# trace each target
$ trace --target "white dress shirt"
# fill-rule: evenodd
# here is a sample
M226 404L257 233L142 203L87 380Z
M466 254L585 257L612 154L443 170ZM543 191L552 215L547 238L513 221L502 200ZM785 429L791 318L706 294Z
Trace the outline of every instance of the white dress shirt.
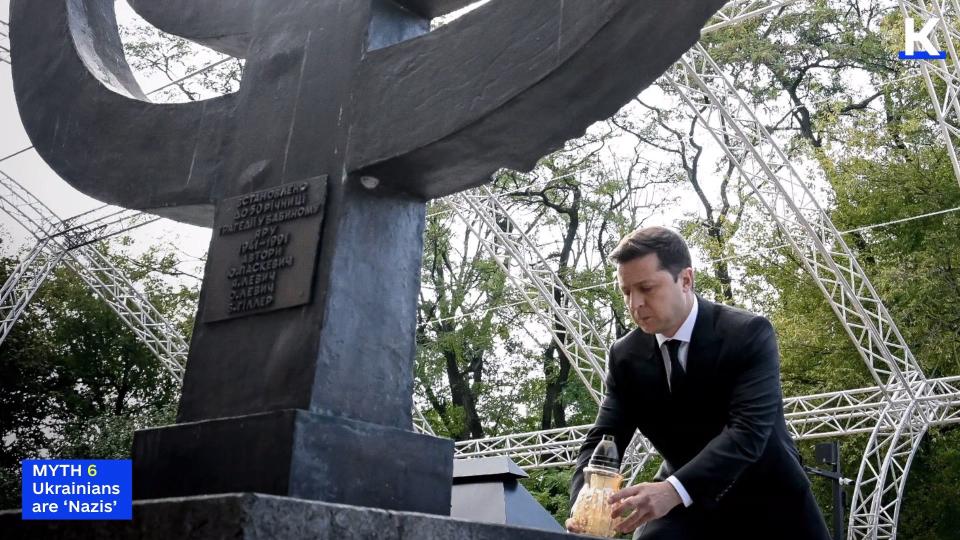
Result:
M669 388L672 369L671 360L665 342L672 339L679 340L681 343L678 349L678 362L685 371L687 366L687 356L690 342L698 311L698 301L694 298L693 306L684 322L673 336L669 337L659 333L655 334L665 367L667 383ZM693 502L691 497L678 479L672 475L666 480L672 484L680 496L685 507L689 507Z

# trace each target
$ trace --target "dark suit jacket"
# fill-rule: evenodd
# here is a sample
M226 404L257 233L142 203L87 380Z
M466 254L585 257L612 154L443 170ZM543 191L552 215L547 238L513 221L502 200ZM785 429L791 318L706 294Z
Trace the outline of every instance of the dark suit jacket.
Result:
M636 429L646 436L664 459L656 481L675 475L693 500L692 508L731 518L758 510L758 501L765 509L809 491L809 482L785 424L779 376L779 355L773 327L765 318L738 309L699 299L699 309L688 350L684 390L674 395L669 391L663 361L655 337L636 329L614 343L609 352L606 394L596 420L581 449L571 488L571 505L584 482L582 471L603 434L613 434L621 457ZM819 528L824 528L821 516Z

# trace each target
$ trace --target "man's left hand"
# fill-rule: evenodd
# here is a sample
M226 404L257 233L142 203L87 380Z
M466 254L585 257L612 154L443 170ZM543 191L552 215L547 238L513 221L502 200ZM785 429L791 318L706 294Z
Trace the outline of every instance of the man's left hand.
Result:
M608 502L613 505L612 517L616 519L633 511L627 518L617 523L616 528L619 533L629 533L636 529L639 525L664 516L672 509L678 505L682 504L682 499L671 483L663 481L651 483L643 483L625 488L615 493L610 497Z

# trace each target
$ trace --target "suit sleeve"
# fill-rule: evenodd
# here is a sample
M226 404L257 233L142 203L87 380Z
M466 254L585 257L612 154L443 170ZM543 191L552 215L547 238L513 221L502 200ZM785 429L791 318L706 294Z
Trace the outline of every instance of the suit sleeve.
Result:
M605 380L605 395L602 401L593 427L589 430L580 450L570 488L570 506L571 510L584 481L583 469L587 466L594 449L602 439L603 435L613 435L619 454L622 459L636 428L632 416L626 408L626 402L618 388L615 374L616 370L613 348L608 353L608 362Z
M742 353L732 367L735 371L729 406L728 420L724 428L692 459L673 474L688 492L695 503L709 507L716 504L748 466L760 458L772 433L782 402L779 373L779 356L775 334L771 323L763 317L756 317L746 325L747 342Z

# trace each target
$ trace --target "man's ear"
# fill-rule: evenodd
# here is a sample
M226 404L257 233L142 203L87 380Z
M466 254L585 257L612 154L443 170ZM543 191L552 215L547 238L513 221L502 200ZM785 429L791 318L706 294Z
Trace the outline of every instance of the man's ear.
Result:
M695 281L694 276L694 272L692 267L689 267L682 270L680 274L681 284L685 291L689 289L691 292L694 288Z

